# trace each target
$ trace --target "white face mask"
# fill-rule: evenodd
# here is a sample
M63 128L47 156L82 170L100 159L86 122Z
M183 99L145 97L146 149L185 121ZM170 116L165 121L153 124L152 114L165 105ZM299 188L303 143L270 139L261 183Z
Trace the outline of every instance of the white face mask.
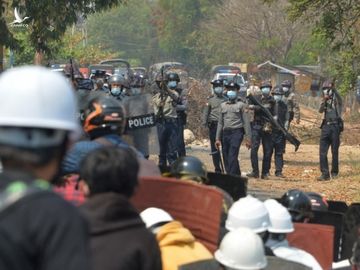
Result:
M214 91L217 95L218 93L218 95L223 93L223 89L220 85L220 87L214 87Z
M281 95L274 95L274 99L275 101L279 101L283 100L283 96Z
M111 90L111 94L115 96L119 96L121 93L121 88L119 87L112 87Z
M265 88L261 88L262 94L265 95L269 95L270 93L270 89L271 91L270 87L263 87Z

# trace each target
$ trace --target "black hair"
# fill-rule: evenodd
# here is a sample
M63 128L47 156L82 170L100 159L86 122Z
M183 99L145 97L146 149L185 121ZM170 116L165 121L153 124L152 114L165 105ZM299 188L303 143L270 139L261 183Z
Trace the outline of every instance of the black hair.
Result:
M134 150L129 147L118 147L110 146L108 147L102 147L91 152L81 161L80 168L80 178L84 180L88 184L90 191L90 195L99 194L97 193L114 192L119 193L129 198L133 195L135 188L138 184L138 178L139 164Z

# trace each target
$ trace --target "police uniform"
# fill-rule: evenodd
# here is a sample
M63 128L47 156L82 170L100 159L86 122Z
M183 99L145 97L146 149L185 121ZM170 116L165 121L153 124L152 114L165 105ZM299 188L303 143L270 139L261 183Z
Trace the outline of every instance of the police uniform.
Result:
M224 161L225 169L228 174L241 175L241 172L238 159L239 152L241 144L245 134L249 141L251 140L251 131L250 124L248 120L248 116L245 110L248 106L243 102L238 100L234 102L228 101L221 104L221 112L217 126L216 139L220 141L222 136L222 150Z
M284 162L283 160L283 156L286 138L282 131L273 126L272 129L272 146L273 144L271 156L273 152L274 154L275 166L275 175L278 176L282 176L282 171ZM284 101L280 100L281 101L276 101L274 107L274 116L279 124L284 128L287 124L288 126L289 115L286 103Z
M204 109L203 119L202 124L203 122L203 126L207 126L209 129L209 136L210 140L211 152L216 154L212 154L212 158L214 167L215 168L215 172L221 172L220 161L220 153L218 153L215 144L217 128L218 121L220 117L221 113L221 104L225 102L226 98L222 95L220 96L216 95L212 95L214 96L209 97L206 105ZM221 141L221 136L220 139Z
M300 121L300 109L299 104L294 93L292 92L287 96L286 94L285 97L286 97L285 102L287 105L289 113L289 118L288 125L284 128L288 129L292 120L295 119L297 123L298 122Z
M263 149L262 172L261 174L262 178L266 177L269 173L271 162L272 144L271 125L266 119L265 115L258 106L254 105L253 109L254 111L254 118L251 124L252 139L251 150L251 156L250 154L252 169L252 173L247 176L259 178L258 152L261 142ZM270 96L258 95L254 98L258 98L264 107L272 111L274 104L274 99Z
M177 158L177 140L178 136L177 115L176 107L179 97L178 93L174 90L166 89L168 90L164 93L158 91L154 94L152 98L154 107L154 112L157 118L157 128L159 145L160 149L159 158L159 166L167 166L167 160L170 166Z
M322 102L320 106L319 112L324 114L323 122L321 127L320 148L320 167L323 178L327 178L322 180L327 180L330 176L327 155L330 146L331 146L332 158L332 163L331 176L336 176L339 172L339 148L340 144L341 122L339 122L342 111L342 101L340 96L336 93L332 94L332 98Z
M178 156L186 156L185 144L184 139L184 129L186 124L187 118L187 114L186 114L188 103L186 95L184 95L183 90L184 89L178 88L176 90L179 94L179 98L177 103L176 108L178 119Z

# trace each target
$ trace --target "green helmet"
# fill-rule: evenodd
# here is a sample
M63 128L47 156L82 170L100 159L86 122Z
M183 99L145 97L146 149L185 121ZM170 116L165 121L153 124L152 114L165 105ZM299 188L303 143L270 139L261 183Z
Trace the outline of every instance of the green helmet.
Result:
M174 162L171 166L170 171L171 176L182 179L187 179L196 181L201 182L206 182L208 181L207 174L207 170L205 166L198 158L191 156L183 156L185 157L181 157Z

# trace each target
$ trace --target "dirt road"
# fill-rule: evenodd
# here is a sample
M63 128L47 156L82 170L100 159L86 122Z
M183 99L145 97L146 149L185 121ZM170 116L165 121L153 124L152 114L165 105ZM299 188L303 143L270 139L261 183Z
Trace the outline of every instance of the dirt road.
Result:
M274 177L274 169L271 170L271 175L269 180L253 179L249 178L249 189L263 190L268 192L275 197L281 195L287 190L293 188L298 188L305 191L313 191L323 194L326 198L334 200L343 200L349 203L356 201L360 201L360 146L340 146L340 172L339 177L330 181L323 182L319 182L315 179L320 175L319 166L319 162L318 145L301 145L298 151L295 153L292 146L288 144L287 152L284 156L285 161L284 170L285 179ZM211 156L209 156L210 150L208 144L202 145L192 145L188 147L187 154L195 156L201 159L206 165L209 171L213 170ZM250 152L245 147L241 147L239 158L242 172L244 173L251 171L250 158ZM259 154L259 158L262 158L262 151L260 147ZM274 163L271 167L274 168Z

